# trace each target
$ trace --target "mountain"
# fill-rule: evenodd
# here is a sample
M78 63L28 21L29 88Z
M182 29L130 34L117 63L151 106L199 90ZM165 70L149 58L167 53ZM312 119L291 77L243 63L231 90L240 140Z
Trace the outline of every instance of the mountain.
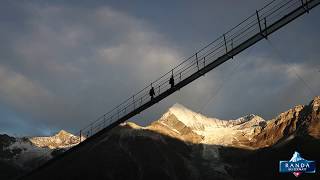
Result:
M307 105L298 105L270 120L266 120L256 115L251 114L234 120L222 120L215 118L210 118L192 111L181 105L177 104L172 107L158 120L146 127L142 127L131 122L124 123L97 138L86 141L76 148L44 166L20 179L133 179L181 179L185 180L198 179L286 179L295 177L291 174L280 174L278 168L279 160L290 160L295 151L299 152L303 157L309 160L320 160L320 97L316 97ZM315 174L302 174L300 178L313 179L319 175L319 171ZM319 162L316 168L319 169Z
M32 142L32 143L38 147L46 147L51 149L64 148L69 148L79 143L80 139L80 137L74 135L63 130L62 130L53 136L49 137L33 137L28 139ZM82 141L83 140L86 138L82 137Z
M320 124L318 120L319 110L320 98L316 97L309 106L305 106L299 105L287 111L282 113L275 118L267 121L260 117L252 114L233 120L221 120L214 118L210 118L190 110L181 105L176 104L172 107L157 121L147 128L182 140L187 142L207 144L208 145L217 145L249 149L256 149L271 146L280 140L298 135L307 131L307 134L319 139L320 135Z
M73 135L65 131L62 130L53 136L49 137L32 137L30 138L26 137L18 138L9 136L5 134L0 135L0 165L1 169L6 169L7 174L1 173L0 177L6 177L15 176L17 173L20 174L23 172L32 170L55 156L63 152L69 148L79 143L79 137Z
M176 104L167 111L159 120L151 124L152 125L146 128L152 130L177 138L179 138L187 142L218 145L239 147L252 148L259 148L248 144L248 142L252 142L255 137L266 125L267 121L260 117L256 115L251 114L234 120L222 120L214 118L209 118L203 115L194 112L179 104Z

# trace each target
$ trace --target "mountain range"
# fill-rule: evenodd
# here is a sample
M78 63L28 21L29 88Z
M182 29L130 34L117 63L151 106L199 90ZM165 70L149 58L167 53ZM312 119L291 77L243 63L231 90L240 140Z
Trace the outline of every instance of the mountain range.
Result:
M143 127L131 122L124 123L113 129L94 141L86 143L75 151L67 154L26 176L21 179L182 179L186 180L191 179L286 179L295 177L291 174L280 174L278 170L279 160L290 160L295 151L299 152L304 158L312 160L320 160L320 96L313 99L308 105L298 105L270 120L266 120L261 117L252 114L233 120L223 120L215 118L210 118L195 112L179 104L172 106L161 118L147 126ZM52 137L15 138L4 135L0 136L0 144L3 148L1 162L13 162L7 168L13 166L17 175L35 167L26 168L33 156L27 155L36 151L39 155L35 159L37 166L58 154L77 144L79 137L75 136L64 131L62 131ZM305 174L300 177L308 179L314 179L319 176L319 171L315 174ZM26 150L22 149L26 146L21 144L27 144L33 147ZM12 147L17 147L24 150L16 150ZM28 162L22 157L29 157ZM17 167L24 166L23 171Z
M63 130L61 130L56 134L50 137L24 137L20 138L16 137L12 137L5 134L0 135L0 169L3 173L0 173L0 179L4 179L14 177L18 175L29 171L39 166L57 155L78 144L80 139L76 136Z

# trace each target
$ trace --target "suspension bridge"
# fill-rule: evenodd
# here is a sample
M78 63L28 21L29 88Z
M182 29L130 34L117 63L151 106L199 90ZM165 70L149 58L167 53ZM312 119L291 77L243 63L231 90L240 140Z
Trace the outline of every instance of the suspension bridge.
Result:
M273 0L262 8L257 10L243 21L206 46L201 49L153 82L121 103L110 111L104 114L91 123L86 127L80 130L78 135L87 137L86 141L90 140L90 138L98 134L102 134L107 131L152 106L203 75L227 61L231 59L236 55L263 39L267 39L269 35L305 13L309 13L310 10L319 4L319 0ZM176 83L172 86L169 79ZM152 98L149 91L152 90Z
M82 147L95 142L102 138L104 134L121 123L138 114L162 100L225 62L231 59L235 56L261 40L266 39L273 33L299 17L307 13L319 4L320 0L273 0L260 9L258 9L240 23L186 59L156 80L151 83L121 103L110 111L104 114L88 125L79 131L78 136L87 138L85 140L80 138L80 143L76 146L70 149L61 155L47 162L47 163L35 170L36 171L49 165L75 151L79 151ZM32 175L33 171L25 177Z

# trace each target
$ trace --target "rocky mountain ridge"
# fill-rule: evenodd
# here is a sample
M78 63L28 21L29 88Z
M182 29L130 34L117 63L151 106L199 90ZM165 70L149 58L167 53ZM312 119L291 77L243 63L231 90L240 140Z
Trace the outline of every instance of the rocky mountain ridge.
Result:
M234 120L222 120L215 118L209 118L201 114L195 112L179 104L176 104L172 107L158 120L146 127L141 127L131 122L123 123L122 126L129 127L134 129L149 130L191 143L201 144L226 146L249 149L257 149L270 146L282 139L306 133L315 138L320 138L319 106L320 102L320 98L318 95L308 106L298 105L287 111L282 113L275 118L270 120L266 120L256 115L251 114Z

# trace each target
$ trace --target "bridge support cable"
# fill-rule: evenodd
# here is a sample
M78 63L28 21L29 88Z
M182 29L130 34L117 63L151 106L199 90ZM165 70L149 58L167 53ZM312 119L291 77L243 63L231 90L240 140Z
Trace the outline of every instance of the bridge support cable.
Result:
M292 70L295 75L297 79L298 80L299 80L308 91L310 93L311 97L315 97L316 95L316 94L313 88L309 84L298 72L299 71L297 71L295 66L293 66ZM278 57L282 62L288 66L292 65L291 64L282 54L274 44L273 46L273 43L269 40L267 41L269 45L273 51Z
M231 80L233 76L234 77L235 74L237 69L244 63L244 60L236 60L232 62L234 62L236 63L232 69L225 75L222 78L222 83L219 84L217 90L209 95L208 96L207 101L200 107L199 114L203 114L204 110L206 110L207 106L213 101L214 101L216 97L224 88L229 81L230 83L230 78ZM247 52L246 56L249 57L250 53L251 53L251 49L250 48Z

